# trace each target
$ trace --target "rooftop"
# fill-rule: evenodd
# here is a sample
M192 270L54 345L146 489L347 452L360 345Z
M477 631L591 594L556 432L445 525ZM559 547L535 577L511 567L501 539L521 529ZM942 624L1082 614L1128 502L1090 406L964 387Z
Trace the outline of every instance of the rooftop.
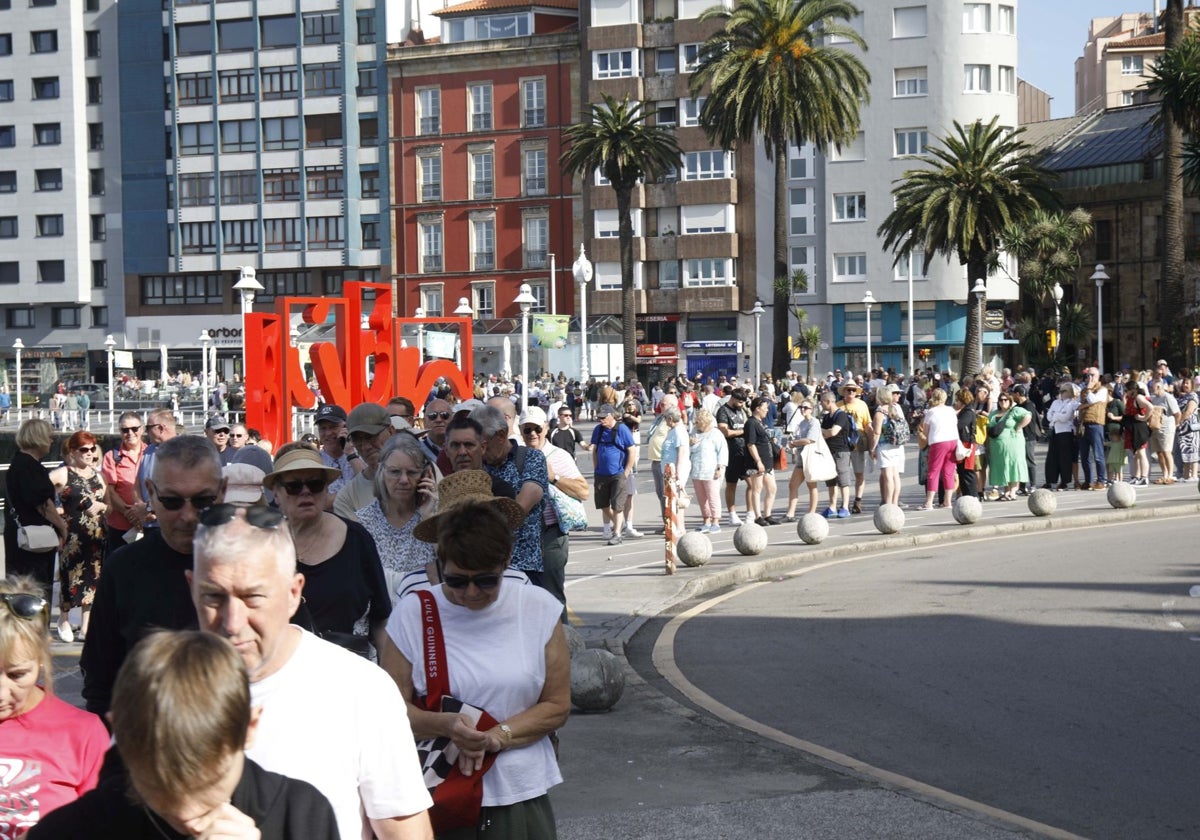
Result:
M1153 158L1160 152L1160 132L1150 121L1160 110L1160 106L1153 104L1118 108L1085 115L1031 124L1023 138L1036 149L1045 152L1040 164L1054 172L1142 162Z
M451 15L460 15L473 13L515 9L537 9L535 8L578 10L579 4L578 0L466 0L468 1L433 12L436 16Z

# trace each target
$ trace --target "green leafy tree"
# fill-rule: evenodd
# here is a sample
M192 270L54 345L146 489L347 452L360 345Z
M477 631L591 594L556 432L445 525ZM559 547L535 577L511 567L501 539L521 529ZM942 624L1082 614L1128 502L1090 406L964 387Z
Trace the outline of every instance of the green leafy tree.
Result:
M1035 316L1024 317L1016 326L1016 336L1028 362L1040 369L1052 364L1059 364L1074 357L1073 349L1088 346L1095 336L1094 314L1082 304L1062 305L1059 322L1059 349L1057 355L1053 356L1047 352L1044 333L1047 321L1043 318Z
M1070 285L1076 277L1081 260L1079 249L1083 243L1091 238L1093 231L1092 219L1089 213L1080 207L1068 212L1056 212L1039 208L1020 223L1010 226L1003 234L1005 249L1020 260L1020 284L1023 291L1040 302L1051 300L1054 285Z
M774 208L773 277L789 276L787 248L787 146L811 143L821 151L850 142L856 136L860 123L860 106L869 99L869 74L858 56L825 41L835 35L865 50L865 40L847 24L860 10L847 0L744 0L731 11L717 7L704 12L700 20L724 19L725 26L701 45L697 70L690 81L693 97L708 94L698 119L711 140L728 150L740 141L748 150L762 137L768 159L774 162ZM788 367L788 300L774 290L772 370L778 374Z
M601 102L591 105L583 120L568 127L564 132L568 146L559 159L565 173L590 178L592 172L599 170L609 182L616 196L622 295L622 332L626 382L636 378L636 317L633 278L633 227L630 213L633 189L640 180L657 177L678 167L682 155L675 136L662 128L647 124L644 103L631 103L627 96L621 103L605 93Z
M796 269L791 276L782 276L775 278L774 291L776 300L788 300L788 310L797 323L797 336L793 346L805 348L806 352L807 377L810 381L813 377L814 355L821 343L821 332L818 326L806 326L807 310L795 303L795 294L807 291L809 287L809 277L803 269Z
M1004 231L1028 218L1037 208L1054 206L1058 201L1049 186L1052 175L1035 163L1026 144L1020 140L1021 128L1011 133L994 118L989 123L953 124L953 133L939 139L940 145L930 147L918 160L924 168L907 170L893 188L894 207L878 230L886 248L896 253L896 262L923 248L926 270L935 256L956 257L967 269L967 286L963 297L970 301L963 355L963 373L975 373L981 366L979 349L982 332L983 304L977 306L970 291L976 280L987 278L989 262L999 249Z

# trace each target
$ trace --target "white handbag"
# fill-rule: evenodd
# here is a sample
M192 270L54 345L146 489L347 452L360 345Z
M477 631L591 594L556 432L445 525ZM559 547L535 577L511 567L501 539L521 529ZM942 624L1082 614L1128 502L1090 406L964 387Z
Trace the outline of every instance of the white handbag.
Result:
M44 553L57 550L59 546L59 537L57 532L53 527L46 525L25 526L21 525L14 509L14 520L18 526L17 535L17 546L22 550L34 553Z
M818 437L814 442L804 447L801 451L801 462L805 480L815 482L828 481L837 478L837 468L834 458L823 437Z

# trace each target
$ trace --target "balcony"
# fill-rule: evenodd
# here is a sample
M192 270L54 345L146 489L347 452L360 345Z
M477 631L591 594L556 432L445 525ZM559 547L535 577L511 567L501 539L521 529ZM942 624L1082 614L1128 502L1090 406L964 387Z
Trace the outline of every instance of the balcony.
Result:
M736 233L707 233L703 234L693 234L677 237L678 241L677 250L679 259L694 259L738 257L738 239Z
M430 254L422 256L422 273L439 273L443 271L443 254Z
M737 181L732 178L721 178L719 179L680 181L675 186L677 200L680 205L705 204L736 204L738 200Z
M618 237L593 238L588 247L588 252L593 262L620 262L620 243ZM646 239L635 235L632 244L633 258L634 262L646 260Z
M474 252L473 257L473 270L480 271L493 270L495 267L495 256L494 251L484 251L482 252Z

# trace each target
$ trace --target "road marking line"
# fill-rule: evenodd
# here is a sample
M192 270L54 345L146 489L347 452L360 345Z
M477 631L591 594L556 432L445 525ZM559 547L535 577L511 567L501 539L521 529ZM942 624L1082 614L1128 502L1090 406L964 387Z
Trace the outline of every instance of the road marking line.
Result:
M918 796L944 804L954 810L976 814L1022 828L1056 840L1086 840L1081 836L948 791L906 776L874 766L853 757L796 737L755 720L721 703L692 684L677 666L673 654L675 639L680 628L689 620L728 600L766 585L772 581L761 581L736 588L699 604L673 618L666 626L655 643L652 653L653 666L675 688L691 701L723 721L876 781L887 787L910 792ZM787 573L786 577L795 577L832 567L869 558L909 552L911 547L829 561Z

